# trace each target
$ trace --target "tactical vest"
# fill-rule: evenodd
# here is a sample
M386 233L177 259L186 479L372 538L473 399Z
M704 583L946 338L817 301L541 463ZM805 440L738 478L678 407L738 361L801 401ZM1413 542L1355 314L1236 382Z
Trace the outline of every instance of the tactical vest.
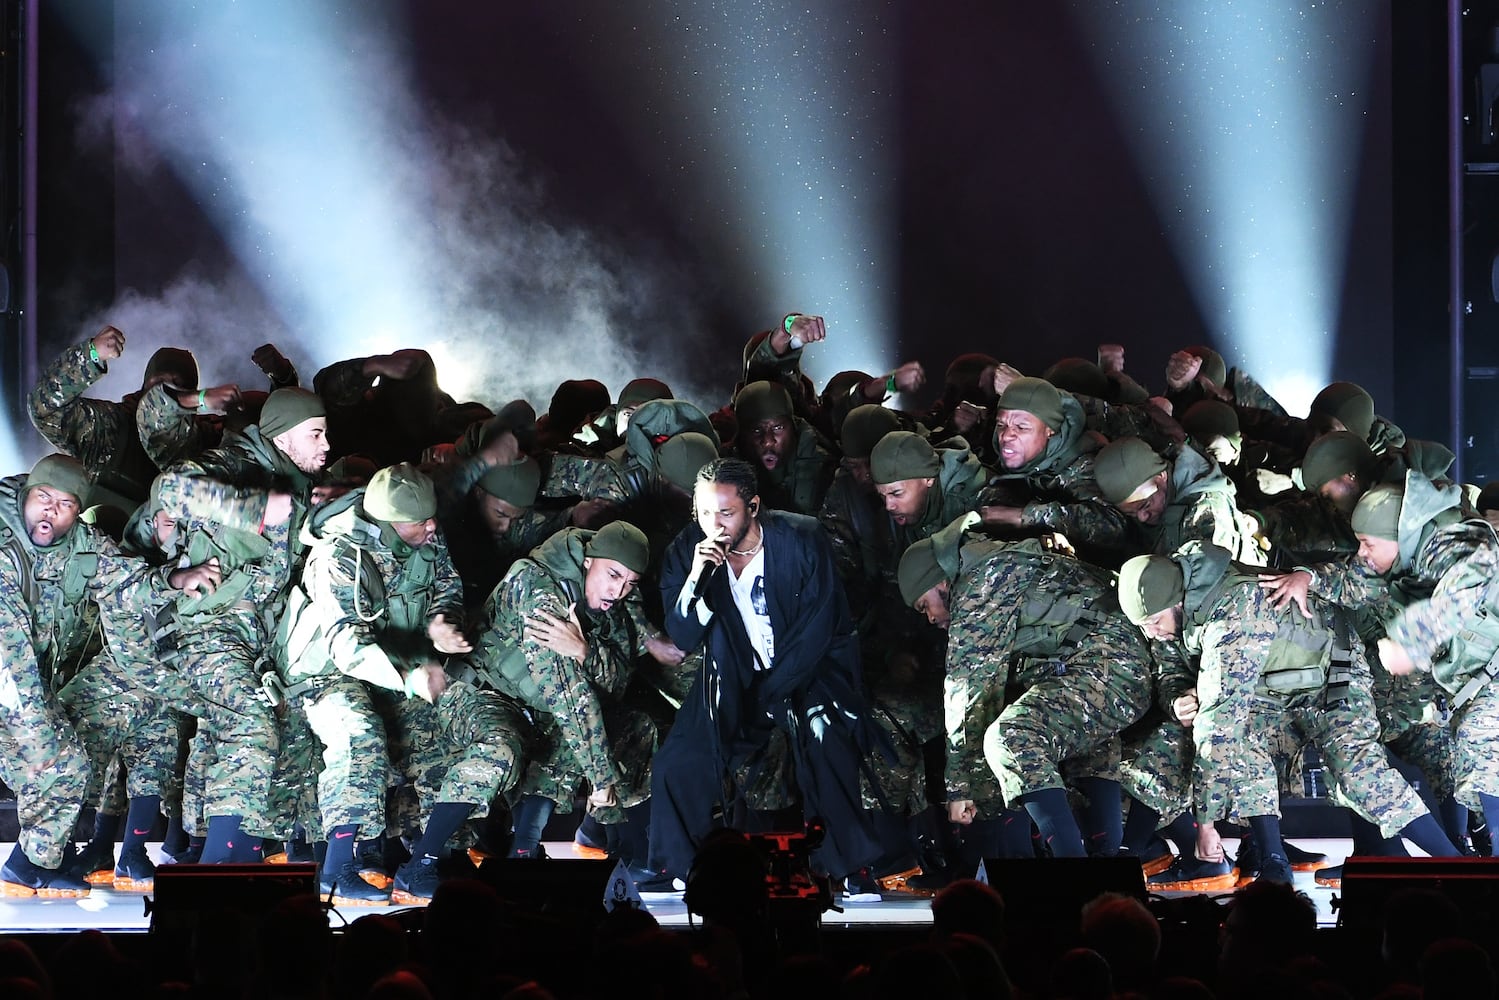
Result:
M92 550L92 537L83 525L77 524L56 544L67 549L57 599L50 605L43 605L43 588L36 575L35 562L36 551L26 533L21 508L23 477L0 478L0 549L16 568L19 586L31 617L36 658L44 676L50 680L65 657L74 652L97 619L97 609L87 598L89 583L99 573L99 553Z
M1326 704L1331 705L1346 699L1348 687L1354 676L1353 644L1359 641L1350 614L1336 607L1325 605L1315 610L1312 619L1303 618L1299 612L1284 612L1279 616L1276 633L1262 660L1255 693L1262 697L1281 698L1326 690ZM1200 606L1211 609L1234 587L1259 586L1259 573L1252 567L1231 566Z
M543 701L540 686L533 676L525 653L521 647L522 637L517 633L482 667L472 661L478 675L490 686L530 706L540 705ZM548 572L541 564L530 560L546 577L563 591L565 603L576 603L583 600L581 588ZM522 564L518 562L506 576L505 585Z
M175 616L180 623L191 623L208 620L224 610L244 600L258 570L258 564L270 551L270 543L261 535L216 524L208 530L190 532L186 552L188 566L198 566L215 557L220 561L223 582L212 592L193 597L181 596L177 603Z
M1013 653L1022 658L1054 657L1069 652L1106 619L1108 608L1090 607L1090 597L1079 592L1070 579L1079 572L1092 576L1102 572L1049 546L1046 539L1027 538L1004 545L1006 555L1024 562L1030 567L1034 582L1019 610L1019 620L1011 648ZM991 542L964 546L962 555L963 569L967 570L992 553ZM1109 584L1100 578L1099 583L1107 594Z

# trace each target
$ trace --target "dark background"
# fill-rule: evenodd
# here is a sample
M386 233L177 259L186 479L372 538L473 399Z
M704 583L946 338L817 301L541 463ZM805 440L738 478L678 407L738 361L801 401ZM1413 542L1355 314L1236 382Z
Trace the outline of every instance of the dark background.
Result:
M898 67L890 84L897 96L898 359L921 359L936 383L951 357L980 349L1035 373L1059 356L1091 356L1098 342L1123 342L1134 377L1158 387L1167 354L1189 343L1212 343L1233 361L1234 350L1199 315L1075 24L1060 4L889 3ZM704 243L678 210L684 195L637 155L636 127L600 102L601 48L624 43L601 34L582 1L493 5L451 0L422 0L411 23L418 87L444 113L498 131L545 187L552 212L629 247L636 239L679 261L697 304L694 344L706 382L730 388L743 339L793 305L765 301L734 255ZM1333 372L1369 387L1382 411L1416 435L1450 441L1448 417L1445 13L1437 3L1374 5L1382 20L1365 148L1343 152L1362 161ZM79 35L78 9L108 12L108 2L43 4L41 79L40 355L43 361L92 332L80 326L131 288L150 296L187 264L230 263L232 256L183 188L166 179L153 191L118 185L113 163L74 152L78 99L106 87L107 74ZM1478 371L1468 411L1470 481L1494 474L1491 384L1482 371L1496 359L1488 264L1499 242L1489 206L1499 202L1499 176L1469 193L1470 287L1475 289L1467 362ZM1464 38L1472 67L1483 57L1493 5L1476 4ZM92 18L95 32L113 32L109 16Z

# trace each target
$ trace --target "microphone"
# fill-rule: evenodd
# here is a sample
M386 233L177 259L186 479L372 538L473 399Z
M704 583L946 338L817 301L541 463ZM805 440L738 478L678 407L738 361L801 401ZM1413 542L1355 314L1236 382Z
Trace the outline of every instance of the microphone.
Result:
M716 575L721 569L724 564L720 563L704 569L695 585L691 605L694 606L706 596Z

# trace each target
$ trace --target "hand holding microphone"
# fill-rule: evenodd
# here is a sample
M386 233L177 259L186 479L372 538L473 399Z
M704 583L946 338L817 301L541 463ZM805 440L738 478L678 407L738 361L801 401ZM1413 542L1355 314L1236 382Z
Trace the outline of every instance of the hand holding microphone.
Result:
M727 531L721 528L716 536L704 539L695 550L691 577L695 580L693 604L702 599L711 585L712 580L719 567L726 561L730 541Z

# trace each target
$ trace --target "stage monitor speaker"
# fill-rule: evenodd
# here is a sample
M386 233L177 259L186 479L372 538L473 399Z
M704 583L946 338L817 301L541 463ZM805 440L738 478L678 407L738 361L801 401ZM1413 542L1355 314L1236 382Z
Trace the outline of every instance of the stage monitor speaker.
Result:
M478 878L495 889L500 897L522 911L555 917L561 921L590 923L602 918L613 905L639 903L639 896L622 864L614 859L548 859L544 860L487 858L478 868Z
M312 863L277 865L255 864L162 865L157 868L152 892L145 898L145 911L153 931L173 931L189 929L204 917L231 910L253 917L266 913L288 897L305 894L316 896L318 892L318 866Z
M1070 938L1076 936L1079 915L1084 904L1107 892L1121 893L1145 901L1146 895L1143 868L1138 858L992 858L984 860L979 877L997 890L1005 902L1006 922L1012 929L1034 931L1045 929L1060 937Z
M1390 897L1403 889L1427 889L1447 896L1465 917L1473 934L1494 930L1499 923L1499 859L1484 857L1432 858L1390 858L1350 857L1345 861L1341 890L1332 900L1339 926L1364 931L1382 930L1385 908Z

